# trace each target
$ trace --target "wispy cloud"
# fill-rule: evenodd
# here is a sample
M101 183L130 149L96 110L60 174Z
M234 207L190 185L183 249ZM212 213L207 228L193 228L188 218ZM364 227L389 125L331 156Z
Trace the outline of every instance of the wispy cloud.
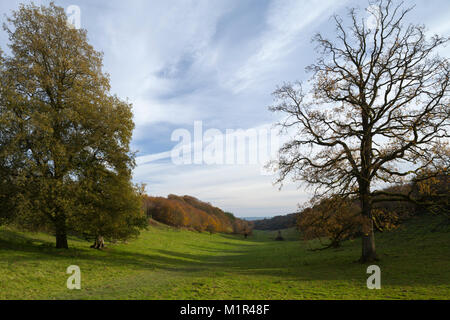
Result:
M255 165L209 166L174 166L166 162L162 163L152 162L139 166L136 170L135 174L148 183L147 190L150 194L164 196L171 194L187 194L195 196L205 201L209 201L222 208L241 216L267 216L295 212L297 204L308 200L308 194L298 190L292 184L281 190L272 184L274 177L261 175L260 167Z
M233 92L240 92L272 71L283 63L283 59L290 53L299 48L302 44L300 34L309 27L316 25L324 19L328 18L336 7L342 6L347 1L319 0L304 1L290 0L284 1L276 1L272 2L266 17L266 29L257 40L258 44L255 51L245 62L233 77L226 83Z

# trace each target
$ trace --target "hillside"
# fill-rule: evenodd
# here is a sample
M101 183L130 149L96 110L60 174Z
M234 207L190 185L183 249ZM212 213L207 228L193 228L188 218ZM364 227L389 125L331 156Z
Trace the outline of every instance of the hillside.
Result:
M146 197L144 201L145 210L148 217L170 226L186 228L198 231L208 231L212 233L216 232L241 234L250 232L250 226L249 222L236 218L233 214L225 212L219 208L190 196L183 196L169 195L168 198L158 197Z
M438 213L450 218L450 195L449 190L450 182L447 174L440 174L435 177L418 183L409 183L401 184L380 190L386 194L393 193L397 193L406 195L411 193L415 196L416 203L401 201L383 201L386 196L382 195L373 198L377 201L373 206L373 213L377 220L378 224L383 224L386 221L394 217L395 224L408 219L414 215L430 213ZM298 225L298 217L312 210L320 211L318 205L305 209L299 212L281 216L276 216L272 218L252 221L252 225L255 230L277 230L295 227ZM360 208L360 201L354 198L353 202L355 207ZM378 230L378 225L374 226ZM332 211L335 212L335 207Z
M282 216L276 216L272 218L252 221L253 225L254 230L278 230L291 228L295 226L298 214L296 213L286 215Z
M360 241L345 241L341 249L315 252L308 250L321 245L314 241L306 242L295 240L295 230L282 231L288 240L282 242L272 241L277 232L257 231L247 239L241 236L192 232L160 225L152 226L135 241L125 244L110 245L103 251L89 249L87 242L74 238L69 239L71 249L62 251L53 248L53 237L43 234L18 233L10 229L0 228L0 299L335 299L450 299L450 230L446 227L435 228L442 223L439 217L413 218L398 230L377 235L377 246L381 259L378 263L382 273L382 290L370 290L366 288L366 266L355 262L360 253ZM82 278L82 289L70 291L66 287L67 267L74 264L80 266Z

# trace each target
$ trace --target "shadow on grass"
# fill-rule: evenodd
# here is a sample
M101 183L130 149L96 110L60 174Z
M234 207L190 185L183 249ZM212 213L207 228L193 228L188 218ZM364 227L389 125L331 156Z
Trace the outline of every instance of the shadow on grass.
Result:
M185 275L205 275L216 271L216 277L229 277L235 275L256 275L277 277L281 280L296 281L330 280L337 281L355 281L359 283L367 277L365 265L353 263L359 256L359 241L345 242L343 248L336 250L331 249L323 252L308 252L306 247L298 241L279 242L259 239L244 239L229 235L219 235L211 240L209 245L186 245L200 253L195 254L165 249L151 249L152 253L133 252L122 247L112 246L103 252L87 248L72 248L68 250L58 250L53 248L53 243L5 230L0 230L0 250L11 251L2 256L2 260L11 263L22 261L31 261L65 259L72 259L88 263L126 267L138 270L164 270L181 273ZM445 271L449 266L449 246L433 248L441 234L432 234L420 232L420 236L413 242L401 241L402 237L408 235L408 229L398 231L380 236L379 243L386 252L379 264L383 271L387 270L385 278L390 284L401 285L411 285L413 275L415 284L438 285L449 282L449 277ZM420 258L421 251L414 251L414 245L419 242L428 248L426 260ZM449 238L447 232L440 241L444 244Z
M177 272L189 272L201 271L209 267L207 254L193 254L164 250L154 250L155 254L140 253L127 251L121 248L118 248L113 245L103 250L96 250L88 248L89 243L86 241L86 248L82 248L72 247L68 249L58 249L54 248L54 243L47 241L19 234L9 230L0 230L0 253L4 250L6 254L2 257L3 262L10 264L25 262L36 262L46 260L76 260L80 263L84 262L104 264L115 266L125 266L136 269L160 269Z

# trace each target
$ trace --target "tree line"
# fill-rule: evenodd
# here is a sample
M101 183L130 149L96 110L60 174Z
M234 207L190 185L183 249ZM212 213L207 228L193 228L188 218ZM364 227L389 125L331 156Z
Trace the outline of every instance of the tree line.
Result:
M224 211L219 208L213 206L209 203L203 202L193 197L187 195L183 196L170 195L166 198L145 196L144 205L145 211L148 217L164 224L180 228L185 228L201 232L206 231L212 233L220 233L251 234L251 227L248 222L237 218L232 214Z
M443 216L446 223L450 224L450 199L448 175L441 172L432 177L425 180L417 179L413 182L406 184L394 186L381 190L387 194L394 192L399 194L410 195L415 201L400 200L391 202L385 195L376 196L373 208L373 224L376 232L382 232L396 229L404 222L414 217L427 214ZM297 216L297 229L301 232L301 237L305 240L320 239L323 245L322 249L339 247L342 241L361 237L361 205L357 198L347 198L335 196L325 199L301 211Z
M357 198L347 198L335 196L323 199L319 202L310 202L303 205L303 209L296 213L260 220L251 221L254 230L280 230L295 227L300 232L299 236L305 240L320 239L323 245L322 249L339 247L344 240L359 238L361 233L360 203ZM382 190L386 193L394 193L403 194L406 198L408 194L414 201L399 200L393 201L385 200L386 196L376 196L373 211L373 222L376 233L395 229L410 218L426 214L444 216L444 222L450 223L450 196L449 187L450 183L448 175L441 171L436 173L432 178L430 173L427 179L423 180L419 177L410 183L395 185Z
M260 220L256 220L252 221L253 228L256 230L279 230L291 228L296 226L296 222L298 213L292 213L287 215L281 215L270 218Z

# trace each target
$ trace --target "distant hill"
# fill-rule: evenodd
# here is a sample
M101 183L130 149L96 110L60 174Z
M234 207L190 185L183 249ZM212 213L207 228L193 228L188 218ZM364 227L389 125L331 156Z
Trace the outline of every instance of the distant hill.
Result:
M378 210L377 223L375 227L378 232L383 229L382 225L390 223L390 219L399 223L415 215L429 213L438 214L443 215L450 219L450 193L448 192L450 183L447 173L438 174L434 177L423 181L411 183L400 184L381 190L388 193L405 194L403 195L412 194L416 200L415 204L404 201L383 201L385 196L381 195L376 198L377 202L373 206L373 210ZM297 218L303 211L302 212L252 221L253 229L258 230L281 230L296 227L297 223ZM359 202L356 198L354 201L355 205L359 206ZM315 209L316 207L305 209L308 210Z
M169 195L168 198L147 196L144 202L144 206L148 217L165 224L171 226L190 229L198 231L203 231L227 233L249 233L251 228L250 223L241 219L237 218L232 214L224 211L219 208L195 198L195 197L184 195L186 196Z
M268 217L240 217L240 219L248 221L254 221L259 220L268 219Z
M268 218L254 221L252 221L253 227L256 230L278 230L291 228L295 226L296 226L297 215L299 215L296 213L286 215L282 216L276 216L272 218Z

